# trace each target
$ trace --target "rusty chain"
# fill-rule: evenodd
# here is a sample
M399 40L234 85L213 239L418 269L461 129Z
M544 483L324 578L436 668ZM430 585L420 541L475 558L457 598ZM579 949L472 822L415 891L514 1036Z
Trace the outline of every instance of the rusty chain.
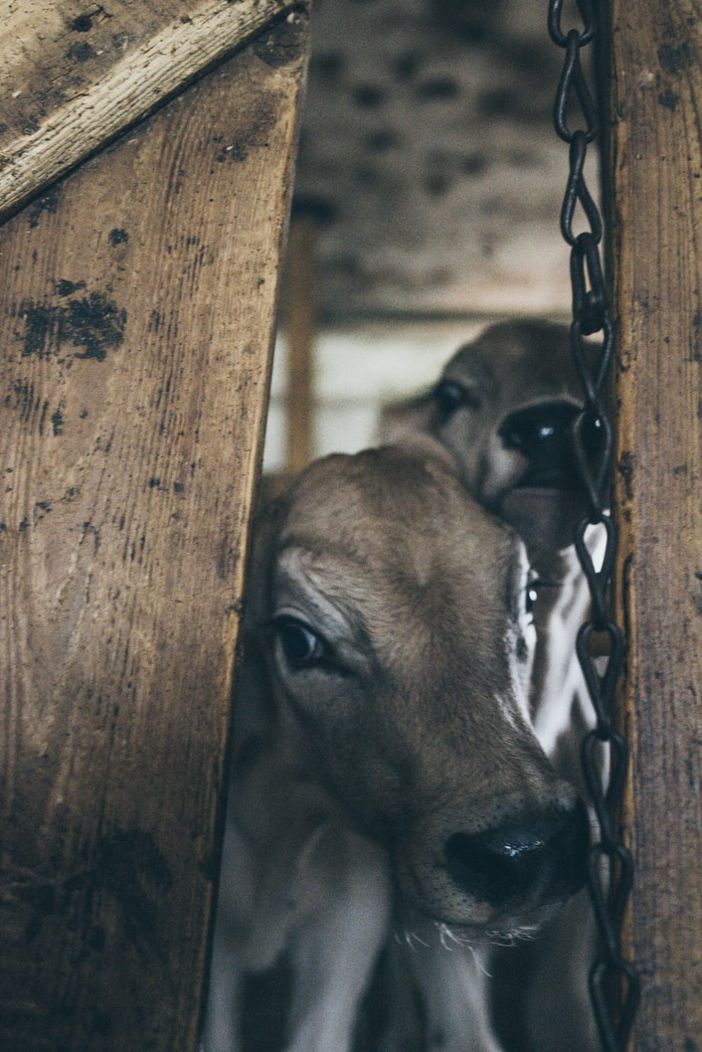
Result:
M588 503L588 516L576 527L576 549L591 593L591 617L578 631L576 650L596 716L596 727L585 736L581 749L582 769L599 829L588 862L588 884L602 947L589 975L590 998L604 1052L623 1052L627 1045L639 999L639 977L633 965L622 956L620 930L633 878L633 857L619 839L615 816L624 789L628 763L628 745L612 726L611 713L624 656L624 637L608 611L608 591L614 565L617 536L616 526L609 512L613 443L612 428L604 404L603 390L612 365L613 331L600 252L603 228L600 212L586 184L584 169L588 146L598 134L597 110L581 64L581 52L596 38L596 19L592 0L575 0L583 26L564 30L561 25L563 0L548 0L548 28L551 39L565 54L554 109L554 126L559 137L569 145L569 173L560 218L561 234L570 247L570 272L572 291L571 349L582 387L584 407L572 425L576 459ZM606 549L601 567L596 569L585 539L588 524L600 524L606 531ZM594 633L607 638L608 659L604 673L599 672L590 644ZM601 759L603 745L609 749L610 776L607 788L603 786ZM573 228L576 212L587 229L576 234ZM569 122L574 110L579 111L579 127L572 127ZM597 341L585 341L584 337L598 334Z

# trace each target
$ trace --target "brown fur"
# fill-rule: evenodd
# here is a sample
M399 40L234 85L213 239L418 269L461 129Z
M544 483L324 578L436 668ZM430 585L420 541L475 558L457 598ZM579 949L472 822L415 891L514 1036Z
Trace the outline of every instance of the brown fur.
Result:
M523 610L525 567L519 539L470 498L454 472L426 446L420 451L389 448L327 458L312 465L260 520L256 529L246 622L247 658L237 692L236 753L240 759L232 785L215 951L215 986L227 961L252 969L267 967L286 949L298 966L289 1049L301 1052L342 1052L349 1047L355 1011L374 959L388 935L388 909L425 919L438 947L437 926L451 925L475 940L538 922L553 913L554 905L539 905L539 889L519 906L493 906L454 884L443 861L443 846L453 831L478 832L530 808L572 806L575 794L546 761L530 726L527 701L528 662L516 662L517 638L531 634ZM284 614L309 623L331 646L336 666L291 669L272 621ZM478 978L453 1030L474 1035L464 1048L494 1050Z

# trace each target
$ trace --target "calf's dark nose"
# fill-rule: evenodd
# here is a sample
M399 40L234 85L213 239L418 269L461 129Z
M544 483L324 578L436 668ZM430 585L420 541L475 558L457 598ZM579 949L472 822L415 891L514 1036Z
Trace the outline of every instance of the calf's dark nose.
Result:
M521 813L502 825L475 833L455 832L445 841L444 850L447 868L454 882L464 891L496 907L512 904L516 907L541 905L568 897L584 884L589 843L589 825L585 808L580 805L570 810L551 808Z
M578 475L576 469L570 427L579 410L573 403L562 400L553 400L538 403L516 411L505 417L497 432L506 448L516 450L528 460L527 474L522 484L535 485L558 488L578 488Z

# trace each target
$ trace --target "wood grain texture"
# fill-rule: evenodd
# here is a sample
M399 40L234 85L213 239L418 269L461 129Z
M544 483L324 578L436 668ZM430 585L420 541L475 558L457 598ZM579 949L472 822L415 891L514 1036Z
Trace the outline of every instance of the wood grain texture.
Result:
M0 217L6 216L43 187L80 162L216 62L223 59L271 21L292 8L291 0L112 0L108 5L86 4L76 0L4 0L0 44Z
M702 12L697 0L626 2L613 0L611 111L612 252L619 341L617 391L619 406L617 501L622 532L618 566L619 612L628 632L629 652L623 702L625 730L632 740L632 774L624 821L626 837L635 852L637 869L627 941L642 974L643 998L634 1041L637 1052L701 1052L702 1042L702 258L700 254L702 230Z
M306 24L301 15L232 59L52 190L53 208L24 210L1 229L0 514L0 811L0 1048L20 1052L186 1051L194 1049L217 860L215 829L221 794L249 515L261 449L274 321L278 262L288 203Z

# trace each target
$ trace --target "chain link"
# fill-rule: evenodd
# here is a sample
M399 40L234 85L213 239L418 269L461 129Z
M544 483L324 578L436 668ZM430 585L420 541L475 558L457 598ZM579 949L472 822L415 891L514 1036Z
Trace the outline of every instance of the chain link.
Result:
M600 955L588 976L591 1002L604 1052L625 1052L639 1000L639 977L633 965L622 956L620 931L633 878L633 860L628 850L620 843L615 818L627 777L628 745L612 728L611 714L626 645L621 631L609 614L608 593L614 565L617 537L616 526L609 513L613 447L612 429L603 400L603 388L611 370L613 333L600 251L603 229L600 212L586 184L584 170L588 145L598 137L597 111L582 68L581 53L596 37L596 22L592 0L576 0L583 28L562 29L562 0L548 0L548 28L552 41L565 52L554 108L554 126L559 137L569 145L569 173L560 219L561 233L571 250L570 263L572 298L571 349L582 387L584 406L572 428L577 463L589 507L576 532L576 548L591 595L590 620L581 626L577 637L576 650L596 716L596 724L581 743L581 764L598 827L598 840L592 845L588 865L588 883L601 943ZM601 524L606 533L606 547L602 566L596 569L585 540L588 524ZM600 673L591 645L595 634L606 637L608 658L605 671ZM608 747L610 772L606 789L602 784L602 746ZM573 232L576 212L587 227L581 234ZM577 110L581 126L571 129L568 118ZM597 341L586 341L584 337L599 334Z

